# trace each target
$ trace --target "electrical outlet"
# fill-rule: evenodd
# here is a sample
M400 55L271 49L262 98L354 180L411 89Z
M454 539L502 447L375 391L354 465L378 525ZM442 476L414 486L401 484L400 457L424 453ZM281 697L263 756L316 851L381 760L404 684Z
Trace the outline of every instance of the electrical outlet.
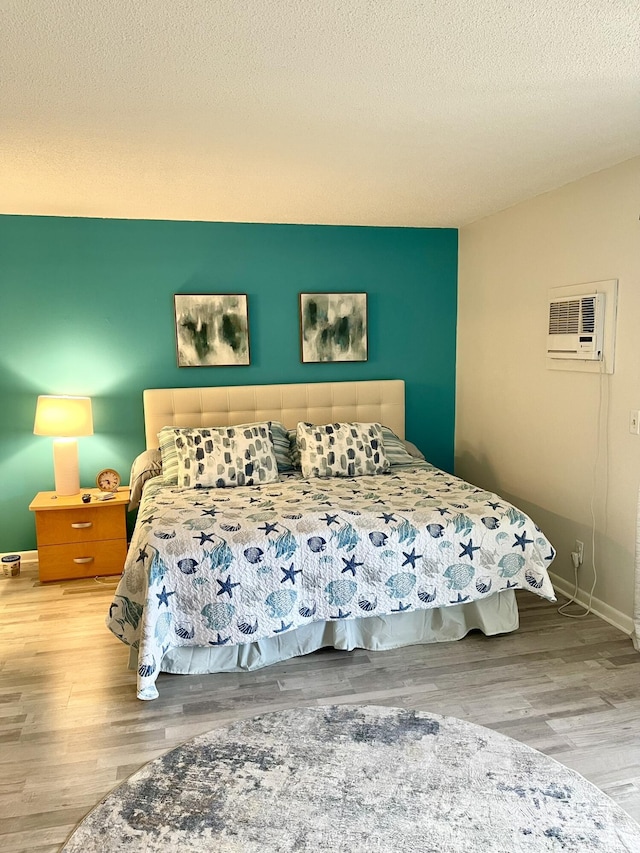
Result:
M640 435L640 410L631 410L629 416L629 431L631 434Z
M579 565L582 565L584 557L584 543L581 541L576 539L575 544L575 550L578 555L578 559Z

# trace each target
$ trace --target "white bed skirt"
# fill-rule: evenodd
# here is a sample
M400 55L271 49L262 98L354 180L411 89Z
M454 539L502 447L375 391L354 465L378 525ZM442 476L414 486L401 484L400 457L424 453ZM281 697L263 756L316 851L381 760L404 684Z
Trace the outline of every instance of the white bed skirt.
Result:
M275 637L237 646L199 647L182 647L169 650L162 660L161 671L176 674L195 674L252 671L295 657L302 656L326 647L344 650L359 648L375 651L387 650L410 645L460 640L472 630L478 629L488 636L515 631L520 623L514 590L507 590L482 600L441 608L357 619L313 623ZM137 669L137 650L131 649L130 668Z

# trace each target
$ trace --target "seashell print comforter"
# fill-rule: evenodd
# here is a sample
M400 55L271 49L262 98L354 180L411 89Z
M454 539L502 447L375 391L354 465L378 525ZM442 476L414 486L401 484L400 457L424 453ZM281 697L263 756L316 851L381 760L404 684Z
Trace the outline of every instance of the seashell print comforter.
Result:
M170 647L242 644L293 630L311 620L339 620L445 606L480 599L509 588L527 589L549 600L556 600L547 569L556 552L530 517L495 494L479 489L422 461L379 475L345 479L302 479L300 473L282 474L277 484L229 489L180 489L153 479L146 484L124 571L107 616L107 626L120 640L138 650L138 698L154 699L158 694L155 684L163 655Z

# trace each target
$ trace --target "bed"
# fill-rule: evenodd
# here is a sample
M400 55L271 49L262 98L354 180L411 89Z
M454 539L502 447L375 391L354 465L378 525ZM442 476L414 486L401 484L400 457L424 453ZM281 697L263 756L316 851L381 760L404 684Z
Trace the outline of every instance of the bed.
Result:
M504 500L430 465L412 444L405 442L404 382L400 380L147 390L143 396L147 453L156 461L149 465L126 564L107 616L107 627L130 648L130 665L136 670L138 698L156 699L159 672L194 673L252 670L323 648L383 650L407 645L460 639L475 628L489 635L511 632L519 626L514 589L525 589L550 600L556 600L547 570L556 552L529 516ZM204 471L202 440L210 449L212 433L217 441L249 441L267 454L234 489L222 479L196 481L193 465ZM314 457L320 441L333 443L346 430L358 447L365 467L344 469L352 476L323 476L328 457ZM352 451L349 437L347 451L329 456L336 466ZM162 442L164 470L157 467L159 436ZM180 478L171 480L170 466L179 465Z

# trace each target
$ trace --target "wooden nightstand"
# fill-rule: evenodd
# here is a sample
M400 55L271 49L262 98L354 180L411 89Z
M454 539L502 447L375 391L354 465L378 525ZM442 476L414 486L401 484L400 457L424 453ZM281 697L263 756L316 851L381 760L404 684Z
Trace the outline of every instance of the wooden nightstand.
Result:
M102 493L96 489L85 489L78 495L56 497L55 492L39 492L28 508L35 513L40 581L50 581L120 574L123 570L127 549L126 526L126 508L129 501L129 487L121 487L117 492L114 499L102 502L95 499ZM86 504L80 499L83 493L91 493L92 501Z

